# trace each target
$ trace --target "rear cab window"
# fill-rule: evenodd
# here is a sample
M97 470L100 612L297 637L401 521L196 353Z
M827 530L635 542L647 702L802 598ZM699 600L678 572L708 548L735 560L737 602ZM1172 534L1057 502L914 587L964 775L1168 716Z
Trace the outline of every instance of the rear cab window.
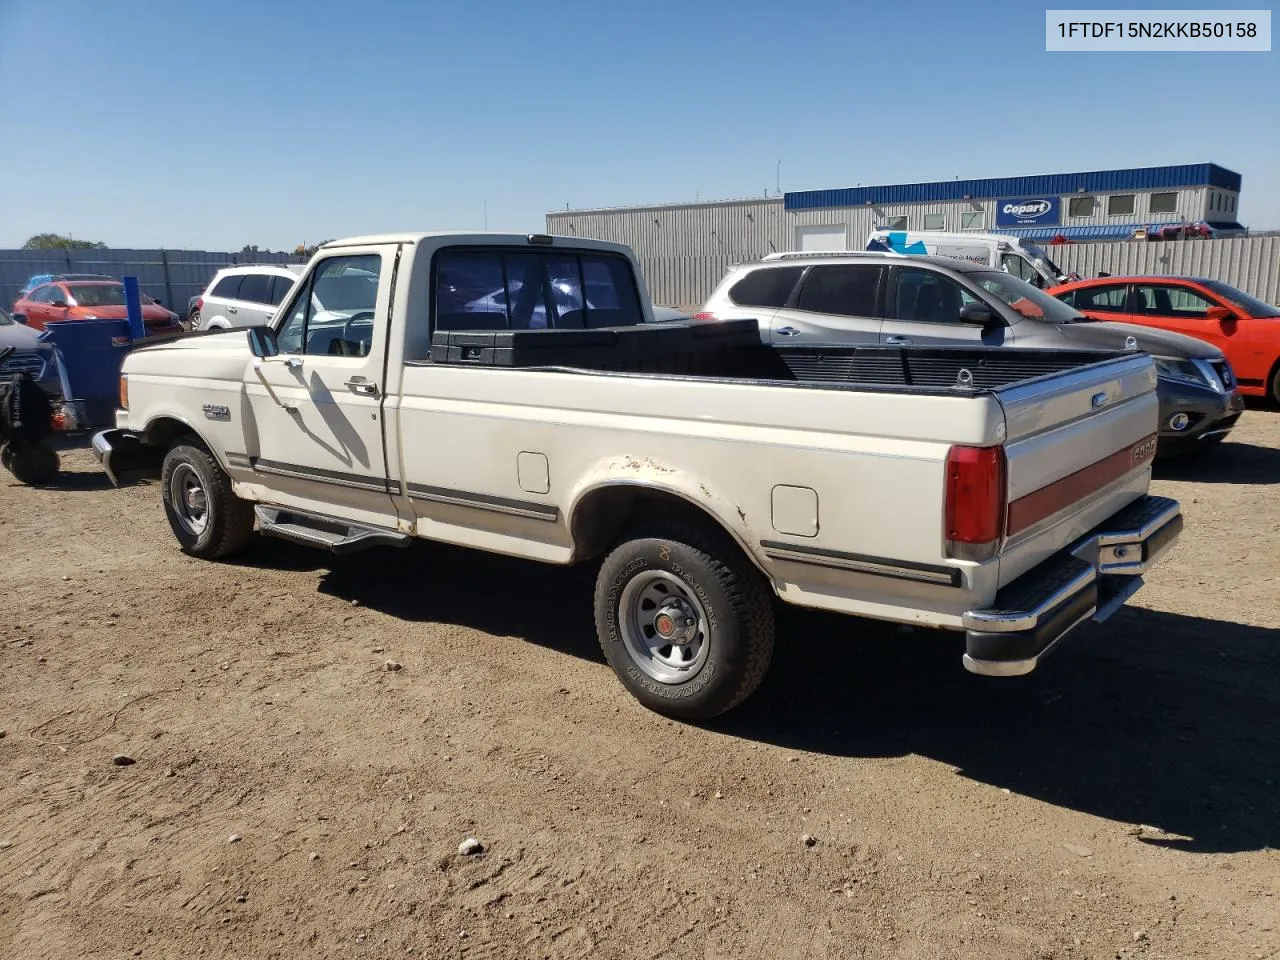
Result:
M641 300L630 261L621 255L585 250L546 250L534 251L461 247L439 251L434 262L432 330L453 331L485 331L539 329L585 329L637 325L645 320Z

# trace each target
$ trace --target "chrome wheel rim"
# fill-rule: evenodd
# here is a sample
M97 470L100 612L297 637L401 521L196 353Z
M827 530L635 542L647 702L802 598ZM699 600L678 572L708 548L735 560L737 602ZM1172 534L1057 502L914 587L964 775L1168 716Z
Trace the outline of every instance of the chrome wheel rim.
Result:
M182 527L193 536L200 536L207 527L209 518L207 495L200 477L190 465L184 463L176 466L170 478L169 485L170 499L174 513Z
M710 646L705 612L691 587L678 577L666 571L651 570L637 575L626 584L619 601L619 620L625 648L633 663L650 678L664 684L680 683L696 675L706 661Z

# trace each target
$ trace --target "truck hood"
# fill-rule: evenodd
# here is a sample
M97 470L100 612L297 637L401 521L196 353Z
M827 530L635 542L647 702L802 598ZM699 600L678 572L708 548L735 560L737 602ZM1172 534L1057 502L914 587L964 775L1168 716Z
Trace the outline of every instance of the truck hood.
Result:
M1140 325L1106 321L1059 324L1058 328L1061 334L1079 347L1107 349L1123 349L1127 337L1134 337L1140 350L1153 355L1180 358L1193 358L1210 359L1222 357L1221 351L1211 344L1186 335Z
M135 349L125 359L122 372L128 374L181 375L219 379L240 379L252 357L245 328L191 334L172 340Z

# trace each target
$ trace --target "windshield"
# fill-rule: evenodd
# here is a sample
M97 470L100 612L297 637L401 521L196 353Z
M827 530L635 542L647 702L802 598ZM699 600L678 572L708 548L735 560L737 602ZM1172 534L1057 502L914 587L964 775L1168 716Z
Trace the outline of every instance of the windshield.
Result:
M14 322L8 314L3 308L0 308L0 326L12 325Z
M1202 282L1202 285L1246 312L1253 318L1273 318L1280 317L1280 307L1265 302L1221 281L1208 280Z
M1055 277L1064 276L1063 271L1051 260L1043 249L1034 244L1026 243L1022 243L1023 248L1032 258L1041 260L1053 273Z
M1086 322L1089 318L1072 307L1026 282L1006 272L977 272L970 275L984 290L1002 300L1024 317L1056 323Z
M120 306L124 305L123 284L99 284L69 285L68 290L77 305L83 307Z

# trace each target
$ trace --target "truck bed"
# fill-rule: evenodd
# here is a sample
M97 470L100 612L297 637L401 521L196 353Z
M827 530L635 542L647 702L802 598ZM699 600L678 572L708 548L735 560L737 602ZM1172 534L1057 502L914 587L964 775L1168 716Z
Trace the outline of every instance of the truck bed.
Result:
M556 370L621 375L669 376L800 385L816 388L941 392L992 390L1131 355L1123 352L1095 350L1021 349L992 346L876 346L834 345L774 346L761 343L755 319L710 323L697 321L583 330L438 331L432 336L431 365L480 366L533 370Z

